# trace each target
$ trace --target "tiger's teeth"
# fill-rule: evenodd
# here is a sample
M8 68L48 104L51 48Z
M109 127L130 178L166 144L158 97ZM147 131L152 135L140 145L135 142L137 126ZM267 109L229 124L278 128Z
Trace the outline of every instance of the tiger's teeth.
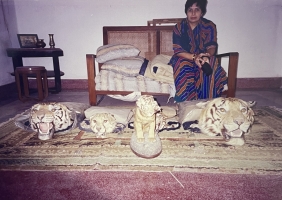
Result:
M39 125L39 128L42 132L47 133L49 132L49 123L45 123L41 122Z
M243 133L242 131L237 129L238 130L232 131L230 131L229 134L231 137L241 137Z

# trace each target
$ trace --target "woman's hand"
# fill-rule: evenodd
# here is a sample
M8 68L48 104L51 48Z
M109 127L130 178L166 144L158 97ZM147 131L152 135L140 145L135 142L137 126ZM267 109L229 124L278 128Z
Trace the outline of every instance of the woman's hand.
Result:
M210 54L208 53L201 53L197 55L196 54L195 61L196 65L200 68L202 68L202 64L205 64L203 63L208 62L209 64L209 60Z
M202 64L205 62L209 63L210 58L210 54L208 53L207 53L203 56L202 57L202 58L204 62Z

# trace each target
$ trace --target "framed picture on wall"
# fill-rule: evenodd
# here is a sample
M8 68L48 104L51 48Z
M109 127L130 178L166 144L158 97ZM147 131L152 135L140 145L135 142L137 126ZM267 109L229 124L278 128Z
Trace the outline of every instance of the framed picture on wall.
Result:
M21 48L36 48L36 44L38 40L38 35L36 34L17 34L19 42Z

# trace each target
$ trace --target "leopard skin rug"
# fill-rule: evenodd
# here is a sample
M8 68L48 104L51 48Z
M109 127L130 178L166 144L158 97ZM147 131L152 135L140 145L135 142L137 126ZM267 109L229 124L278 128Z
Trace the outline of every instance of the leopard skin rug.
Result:
M234 146L228 145L220 138L212 138L199 133L194 133L190 131L181 129L170 131L163 131L159 133L162 144L162 152L158 157L151 159L147 159L141 158L135 155L130 148L130 142L131 136L134 130L127 128L120 134L108 134L106 138L96 138L93 133L82 131L78 128L73 129L67 134L57 135L51 140L43 141L38 139L35 132L23 130L15 125L14 118L0 125L0 170L78 170L85 171L98 170L165 171L177 171L210 173L216 173L265 174L282 174L282 110L274 107L263 107L261 108L255 108L255 122L252 128L251 134L245 137L246 143L242 146Z

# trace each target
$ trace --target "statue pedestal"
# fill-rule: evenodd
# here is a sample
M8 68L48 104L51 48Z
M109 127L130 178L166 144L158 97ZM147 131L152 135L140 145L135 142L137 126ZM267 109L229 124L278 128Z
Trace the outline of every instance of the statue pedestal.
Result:
M137 141L136 133L133 133L131 138L130 145L132 151L138 156L144 158L154 158L160 155L162 150L162 146L161 141L157 133L156 136L155 138L156 140L157 141L153 142L148 141L148 135L149 134L145 133L144 134L145 141L143 142L142 143Z

